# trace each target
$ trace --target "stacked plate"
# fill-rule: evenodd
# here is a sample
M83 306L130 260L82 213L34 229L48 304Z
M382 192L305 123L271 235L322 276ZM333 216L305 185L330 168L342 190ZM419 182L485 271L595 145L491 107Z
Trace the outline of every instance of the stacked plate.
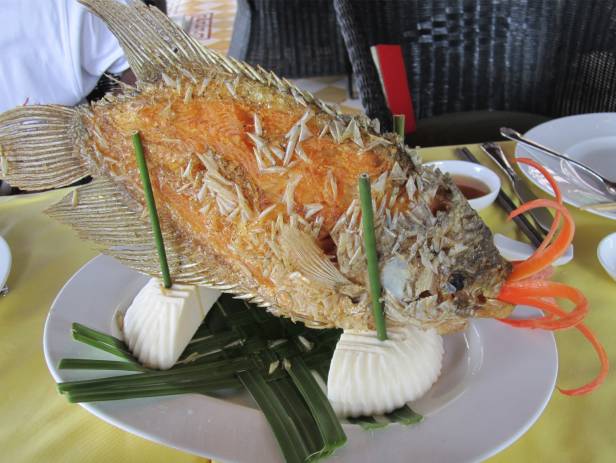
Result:
M609 180L616 181L616 113L593 113L559 118L537 126L526 133L525 137L554 150L593 169ZM563 199L566 203L576 207L605 202L614 202L614 198L609 196L597 185L596 180L565 161L549 156L539 151L518 144L515 151L516 157L530 157L545 166L558 182L563 194ZM528 165L520 165L522 171L536 186L553 195L551 187L540 173ZM616 219L616 209L612 211L597 211L590 209L589 212L612 219Z

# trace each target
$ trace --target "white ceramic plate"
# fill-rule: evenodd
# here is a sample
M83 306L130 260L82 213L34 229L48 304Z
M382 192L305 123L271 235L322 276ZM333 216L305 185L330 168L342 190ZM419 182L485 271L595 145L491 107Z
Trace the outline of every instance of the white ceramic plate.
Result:
M526 132L525 137L555 150L591 168L610 180L616 181L616 113L595 113L565 117L549 121L539 125ZM544 154L539 151L518 144L515 151L516 157L531 157L546 167L557 181L562 191L564 202L579 207L595 203L615 201L607 195L594 178L568 163ZM532 182L545 191L552 194L552 189L539 172L527 165L520 165L521 170ZM589 210L589 212L612 219L616 219L616 211L597 211Z
M411 406L427 416L423 422L413 427L394 425L380 431L366 432L356 425L344 424L349 443L332 457L331 461L371 462L375 461L400 462L477 462L505 448L522 435L540 415L552 394L557 372L557 352L553 335L547 332L514 329L492 320L475 320L467 332L446 336L445 341L445 356L442 375L426 397ZM279 462L281 456L265 418L249 398L243 395L218 398L191 394L179 396L84 404L85 408L98 417L120 428L148 439L195 454L226 461L255 462ZM88 263L71 278L54 301L45 326L44 348L47 364L55 380L62 381L102 376L82 371L57 370L58 361L66 357L91 358L109 358L88 346L72 341L70 331L72 322L79 322L98 330L113 333L113 315L117 309L124 309L147 279L108 257L99 256Z
M612 233L602 239L598 246L597 253L598 258L601 264L609 275L616 281L616 233Z
M10 271L12 262L12 258L9 246L2 236L0 236L0 292L5 284L8 278Z
M522 261L528 259L536 250L536 248L527 243L519 241L498 233L495 233L493 239L494 244L503 258L509 261ZM565 265L573 259L574 255L574 249L573 245L570 245L562 256L554 261L551 265L558 266Z

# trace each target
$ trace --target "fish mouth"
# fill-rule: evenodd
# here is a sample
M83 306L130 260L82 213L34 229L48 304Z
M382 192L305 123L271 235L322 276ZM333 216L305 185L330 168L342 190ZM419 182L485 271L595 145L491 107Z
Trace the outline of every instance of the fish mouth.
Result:
M448 296L455 307L455 314L462 318L471 318L475 317L482 318L499 318L508 316L512 309L510 305L498 299L496 294L487 294L483 291L474 291L470 294L461 291L453 295Z
M486 298L485 303L481 304L475 311L474 316L478 318L505 318L509 316L513 310L514 305L504 302L496 298Z

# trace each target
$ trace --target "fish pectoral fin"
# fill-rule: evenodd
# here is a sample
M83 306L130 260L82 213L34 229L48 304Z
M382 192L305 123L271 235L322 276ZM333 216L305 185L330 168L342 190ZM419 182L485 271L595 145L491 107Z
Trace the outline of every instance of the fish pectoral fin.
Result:
M360 285L355 284L351 283L349 284L340 286L339 289L340 293L344 294L354 300L359 298L366 293L366 288Z
M74 228L81 238L92 241L101 247L102 252L114 257L124 264L140 272L159 278L161 274L158 256L148 215L142 214L143 207L130 199L121 186L108 177L104 176L96 179L89 184L76 189L46 211L48 215ZM208 264L201 253L190 244L183 241L174 234L170 225L161 216L161 222L168 262L173 281L178 283L193 284L226 290L236 288L237 284L229 280L229 276L220 274L214 261Z
M337 290L341 288L349 288L356 286L342 274L318 245L312 235L297 228L290 225L284 225L281 230L279 237L281 249L285 254L290 264L294 267L307 278L327 287Z
M69 185L89 175L91 171L81 156L79 135L80 125L79 111L73 108L56 105L43 106L32 105L15 108L0 115L0 179L6 180L13 186L32 191L56 188Z

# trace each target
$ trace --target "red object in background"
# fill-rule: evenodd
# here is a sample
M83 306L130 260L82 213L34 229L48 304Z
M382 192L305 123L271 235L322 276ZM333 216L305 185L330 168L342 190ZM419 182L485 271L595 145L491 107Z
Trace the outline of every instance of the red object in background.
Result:
M381 81L388 106L392 114L405 114L405 133L409 134L415 132L416 128L416 123L411 95L408 84L408 80L403 58L401 47L398 45L376 45L371 48L372 55L381 79Z

